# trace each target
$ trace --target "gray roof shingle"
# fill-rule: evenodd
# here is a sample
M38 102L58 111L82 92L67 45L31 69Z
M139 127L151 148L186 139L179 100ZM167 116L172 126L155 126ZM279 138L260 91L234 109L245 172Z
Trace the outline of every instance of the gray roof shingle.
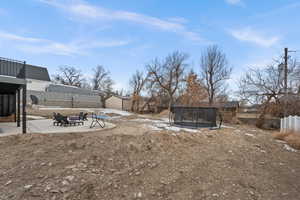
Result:
M24 64L20 62L11 60L10 59L0 58L0 75L3 75L17 77L22 78L24 77L23 70L22 71L23 67ZM43 67L26 64L26 75L25 77L29 79L41 80L46 81L50 81L49 73L48 72L47 68Z

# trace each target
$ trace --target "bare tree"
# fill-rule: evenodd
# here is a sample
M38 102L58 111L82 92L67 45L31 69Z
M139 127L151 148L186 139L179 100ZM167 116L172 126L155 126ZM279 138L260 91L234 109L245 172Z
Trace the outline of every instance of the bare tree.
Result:
M148 72L149 80L152 84L155 88L155 86L161 88L164 92L168 94L169 100L169 109L174 102L174 96L178 89L180 85L184 80L184 75L185 67L188 65L184 62L186 61L188 57L186 54L177 51L166 57L165 61L160 61L156 59L150 64L146 66Z
M252 104L258 104L262 105L260 115L257 121L257 126L262 127L265 119L265 115L272 109L277 109L277 115L282 115L282 107L283 109L281 98L287 98L284 97L285 93L284 84L283 67L278 63L273 64L264 68L253 69L249 69L246 73L241 79L239 85L241 98L247 101ZM296 94L298 87L296 83L295 85L294 77L297 77L298 67L294 64L290 63L288 73L288 77L289 83L288 88L290 94Z
M215 46L210 46L202 53L201 60L201 64L200 66L201 72L200 76L204 83L208 94L209 104L213 104L217 96L223 93L224 95L224 90L226 90L226 86L225 81L229 79L232 71L232 68L228 66L228 62L225 54L220 50L218 46L214 45Z
M54 75L53 77L55 82L57 82L66 85L74 86L78 87L82 87L82 85L85 81L85 80L82 75L80 70L76 69L75 67L67 66L63 66L59 68L59 74Z
M93 69L94 72L92 80L93 89L96 90L101 91L101 98L103 106L104 107L105 107L105 103L107 99L111 97L113 94L113 85L114 83L110 76L110 72L104 69L104 67L100 65L97 66L97 67Z
M144 88L145 84L147 80L147 78L143 73L143 72L137 70L133 75L129 82L129 84L132 89L132 100L131 111L135 111L138 112L139 110L139 106L141 95L141 93Z

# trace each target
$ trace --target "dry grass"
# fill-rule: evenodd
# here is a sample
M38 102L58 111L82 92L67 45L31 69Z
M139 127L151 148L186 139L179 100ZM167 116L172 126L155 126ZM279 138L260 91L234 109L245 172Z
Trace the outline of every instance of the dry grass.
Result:
M164 110L157 115L160 117L169 117L169 113L171 112L167 109Z
M277 133L273 134L273 136L275 139L282 140L286 142L287 142L288 145L296 149L300 150L300 134L296 133L289 132L287 133Z
M285 141L292 147L296 149L300 150L300 134L292 134L288 135L286 138L285 136Z
M280 140L286 140L284 139L290 135L292 134L290 133L285 133L277 132L273 134L273 138Z

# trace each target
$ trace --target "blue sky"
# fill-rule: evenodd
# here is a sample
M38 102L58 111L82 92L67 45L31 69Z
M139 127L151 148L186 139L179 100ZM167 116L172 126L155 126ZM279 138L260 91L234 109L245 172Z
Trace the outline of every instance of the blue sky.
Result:
M208 45L215 44L219 45L227 55L230 64L233 68L233 75L230 83L233 89L236 81L247 68L253 66L259 67L271 63L273 58L280 55L285 47L293 49L300 49L300 11L300 2L296 0L212 0L190 1L158 0L21 0L1 1L0 14L0 56L22 60L26 61L31 64L46 66L51 74L55 73L60 65L70 65L80 68L87 77L90 75L92 68L99 64L103 65L110 71L118 89L127 87L129 78L136 69L141 69L155 57L163 57L175 50L186 52L190 55L189 62L196 72L199 71L199 62L201 53Z

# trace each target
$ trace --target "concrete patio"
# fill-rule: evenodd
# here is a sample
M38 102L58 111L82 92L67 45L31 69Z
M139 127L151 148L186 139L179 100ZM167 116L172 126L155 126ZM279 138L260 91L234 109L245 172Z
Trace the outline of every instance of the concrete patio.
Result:
M91 132L114 128L116 126L115 125L111 123L105 122L105 126L106 127L102 128L99 126L93 127L95 128L90 128L91 120L87 121L84 122L84 125L78 126L53 126L53 120L49 119L44 119L40 120L29 120L28 122L27 133L40 133L44 134L55 133L66 133ZM10 123L0 123L0 137L4 136L21 134L22 131L21 128L16 126L16 123L12 122L8 122Z

